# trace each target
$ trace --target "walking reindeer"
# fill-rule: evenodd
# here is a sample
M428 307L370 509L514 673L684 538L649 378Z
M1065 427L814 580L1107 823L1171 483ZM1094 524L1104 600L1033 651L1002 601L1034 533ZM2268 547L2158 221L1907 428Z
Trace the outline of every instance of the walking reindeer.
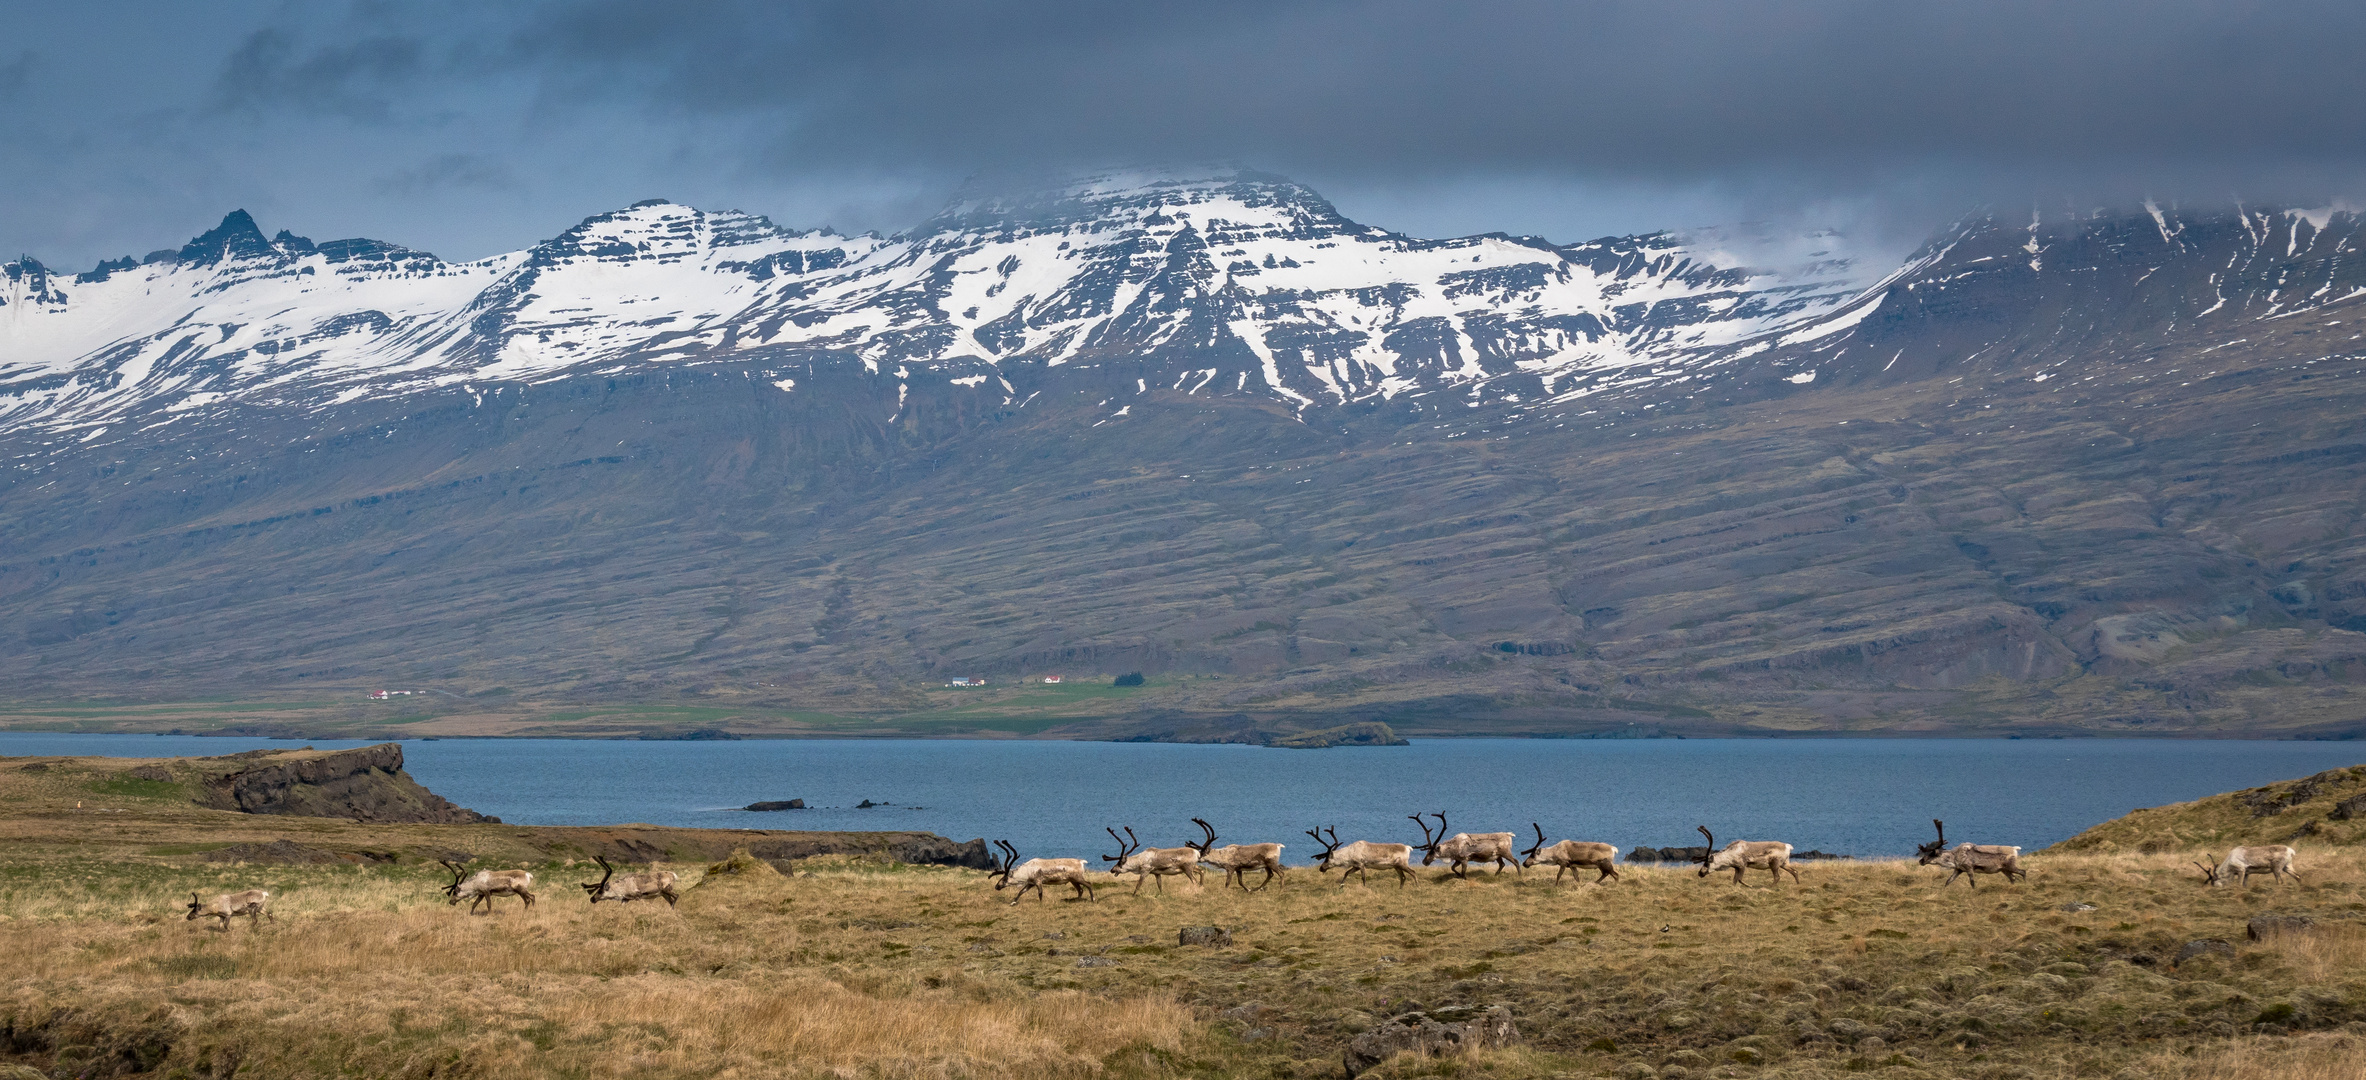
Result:
M2296 882L2301 880L2292 863L2296 855L2295 849L2286 845L2241 846L2232 849L2224 861L2213 865L2198 863L2205 875L2204 884L2214 886L2229 884L2229 878L2237 878L2237 882L2247 888L2248 877L2255 873L2269 873L2280 885L2282 877L2289 876Z
M1600 871L1597 883L1619 877L1614 864L1620 849L1607 843L1564 840L1548 846L1540 824L1532 822L1538 843L1523 852L1522 867L1534 866L1541 862L1557 866L1555 885L1560 884L1564 873L1577 880L1587 868Z
M1763 869L1768 871L1778 885L1783 873L1789 873L1796 884L1799 880L1797 872L1789 865L1793 846L1785 842L1735 840L1721 849L1717 848L1712 833L1704 826L1698 826L1709 847L1701 859L1697 876L1704 877L1721 870L1731 870L1737 885L1743 883L1745 869Z
M267 919L276 924L276 918L266 908L270 893L262 889L250 889L237 892L218 895L209 901L201 901L197 893L193 893L185 922L211 917L220 919L220 930L227 932L231 917L242 916L250 918L251 925L259 927L261 921Z
M1508 866L1521 873L1515 850L1516 832L1447 835L1447 820L1443 812L1435 813L1439 821L1438 833L1433 837L1420 814L1408 816L1423 828L1425 840L1422 865L1428 866L1441 859L1448 861L1450 871L1457 877L1467 880L1467 868L1474 863L1494 862L1497 876Z
M1325 839L1320 830L1307 830L1307 834L1323 847L1317 858L1318 873L1327 873L1335 866L1343 870L1340 886L1344 888L1350 875L1362 875L1365 885L1369 885L1368 870L1375 868L1391 870L1397 874L1400 890L1414 874L1410 865L1412 845L1363 841L1341 844L1338 840L1335 828L1327 828L1329 839Z
M1976 890L1978 874L2003 874L2009 884L2026 877L2027 873L2019 864L2020 847L2016 846L1962 843L1951 849L1946 848L1943 821L1932 819L1937 832L1937 840L1917 845L1918 865L1938 866L1951 872L1941 887L1951 884L1959 876L1965 876L1970 887Z
M1015 907L1030 888L1038 893L1039 903L1046 899L1043 886L1051 884L1064 884L1072 886L1075 896L1092 901L1096 899L1094 885L1089 879L1089 870L1083 860L1071 858L1035 858L1019 864L1017 849L1006 840L998 840L995 845L1004 853L1000 865L992 875L997 892L1015 885L1018 890L1012 902Z
M1119 845L1119 854L1102 856L1103 860L1114 864L1109 871L1114 875L1133 874L1138 876L1132 895L1137 895L1146 880L1156 879L1163 895L1163 877L1180 875L1188 877L1196 884L1205 880L1198 866L1201 852L1200 848L1188 845L1174 848L1143 848L1129 825L1124 838L1119 838L1114 828L1105 829Z
M441 890L447 894L450 906L455 906L465 899L470 902L469 914L476 914L478 905L482 904L488 914L493 910L495 897L513 895L522 899L526 908L531 909L536 901L531 889L534 875L525 870L482 870L468 877L463 867L446 860L438 860L455 875L453 882Z
M1255 891L1260 891L1284 873L1280 855L1285 845L1277 843L1264 843L1213 848L1218 836L1212 826L1205 819L1193 818L1193 822L1201 827L1206 835L1204 840L1193 845L1199 852L1199 860L1226 872L1226 885L1238 885L1246 891L1252 891L1245 884L1244 872L1262 869L1265 876Z
M615 877L614 868L601 856L594 857L605 873L598 883L578 883L587 892L592 905L608 899L624 904L635 900L664 899L671 909L681 897L677 890L678 875L671 871L654 870L629 874L621 878Z

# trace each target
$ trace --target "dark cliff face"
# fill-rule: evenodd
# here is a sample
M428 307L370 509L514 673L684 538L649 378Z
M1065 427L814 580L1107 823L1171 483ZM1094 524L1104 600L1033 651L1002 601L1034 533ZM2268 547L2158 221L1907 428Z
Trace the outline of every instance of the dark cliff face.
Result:
M244 813L347 818L363 822L455 824L498 823L498 819L459 807L421 786L404 772L401 745L389 743L290 761L254 759L204 777L205 805Z

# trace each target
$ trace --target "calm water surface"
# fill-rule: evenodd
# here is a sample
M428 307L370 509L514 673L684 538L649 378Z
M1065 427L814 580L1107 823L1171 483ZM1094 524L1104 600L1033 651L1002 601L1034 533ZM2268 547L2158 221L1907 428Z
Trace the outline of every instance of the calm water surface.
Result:
M1343 839L1420 840L1406 814L1444 810L1457 831L1523 830L1540 821L1550 836L1602 840L1626 848L1698 843L1694 825L1707 824L1721 840L1755 838L1862 856L1906 855L1942 817L1951 838L2042 847L2136 807L2157 805L2360 763L2366 748L2342 743L2100 740L1424 740L1407 747L1289 751L1248 747L1120 743L879 740L698 742L469 739L404 742L408 771L439 795L513 823L553 825L644 823L715 828L926 830L957 838L1009 838L1029 856L1113 853L1103 827L1132 825L1146 842L1164 846L1198 838L1191 816L1213 821L1227 842L1285 841L1292 864L1314 854L1303 830L1335 825ZM0 755L211 756L294 743L262 739L0 732ZM752 801L803 798L814 810L753 814L729 809ZM367 744L316 740L321 749ZM854 810L865 799L894 805Z

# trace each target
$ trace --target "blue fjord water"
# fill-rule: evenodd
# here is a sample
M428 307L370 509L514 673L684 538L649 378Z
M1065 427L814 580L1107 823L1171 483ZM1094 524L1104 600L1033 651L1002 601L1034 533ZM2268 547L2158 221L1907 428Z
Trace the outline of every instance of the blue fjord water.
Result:
M1602 840L1627 848L1698 843L1695 825L1707 824L1721 839L1783 839L1799 847L1871 857L1907 855L1941 817L1951 838L2040 847L2132 810L2360 763L2366 747L2331 742L1945 739L1633 740L1432 739L1404 747L1289 751L1238 746L1029 741L801 740L714 742L465 739L404 742L408 770L425 785L461 805L525 825L645 823L712 828L927 830L955 838L1009 838L1027 855L1095 856L1115 850L1102 828L1131 825L1146 843L1164 846L1198 838L1190 817L1212 820L1227 842L1284 841L1293 865L1314 854L1303 830L1332 825L1343 839L1419 841L1408 813L1444 811L1457 831L1522 830L1541 821L1549 836ZM0 756L79 754L142 757L221 754L293 743L263 739L0 732ZM804 798L809 810L754 814L730 809L753 801ZM321 749L367 744L316 740ZM855 810L864 799L889 805Z

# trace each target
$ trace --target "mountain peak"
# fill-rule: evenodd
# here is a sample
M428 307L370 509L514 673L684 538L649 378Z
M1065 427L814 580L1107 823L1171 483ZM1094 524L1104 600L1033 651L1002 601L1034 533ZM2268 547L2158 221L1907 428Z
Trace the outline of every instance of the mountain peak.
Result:
M273 246L249 213L243 209L237 209L226 215L218 226L198 236L182 248L178 260L185 264L211 265L230 259L270 255L274 253Z
M1214 218L1241 223L1353 227L1321 194L1284 176L1231 167L1117 170L1073 175L1030 184L973 179L944 210L914 231L917 236L954 232L1043 232L1088 222L1155 227L1198 218Z

